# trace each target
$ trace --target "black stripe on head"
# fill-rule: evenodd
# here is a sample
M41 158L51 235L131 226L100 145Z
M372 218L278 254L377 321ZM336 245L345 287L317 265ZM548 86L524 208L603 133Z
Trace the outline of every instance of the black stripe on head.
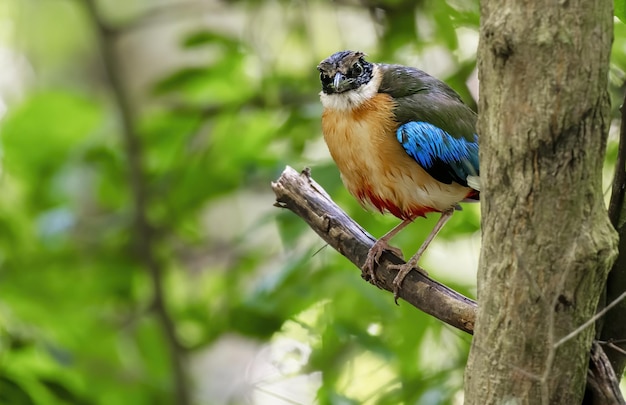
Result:
M322 85L322 91L327 94L333 94L340 93L356 89L366 84L371 80L373 72L373 64L364 59L365 55L363 52L346 50L335 53L321 62L317 67L320 73L320 78Z

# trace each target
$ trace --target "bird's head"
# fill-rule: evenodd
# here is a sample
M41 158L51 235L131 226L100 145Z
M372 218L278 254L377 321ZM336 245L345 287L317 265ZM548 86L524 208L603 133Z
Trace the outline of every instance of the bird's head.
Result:
M323 60L317 67L320 73L320 78L322 85L322 91L327 94L332 94L341 93L357 89L367 84L371 80L373 71L373 64L365 61L363 52L346 50L338 52Z
M377 93L381 78L377 71L377 66L365 60L364 52L346 50L335 53L321 62L317 67L320 73L320 78L322 86L321 100L324 107L341 110L349 110L357 107Z

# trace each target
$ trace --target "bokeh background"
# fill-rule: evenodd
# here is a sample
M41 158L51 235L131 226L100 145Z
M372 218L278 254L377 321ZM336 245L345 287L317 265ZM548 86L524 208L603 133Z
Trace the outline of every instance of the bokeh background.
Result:
M386 233L398 220L363 210L347 193L321 139L318 62L339 49L359 49L369 54L369 60L414 65L448 82L475 109L478 90L476 63L479 17L478 0L204 1L184 0L3 0L0 4L0 370L0 404L457 404L462 403L463 371L471 338L403 303L396 307L390 294L362 281L359 270L325 244L294 214L275 208L270 184L288 164L299 170L311 166L313 176L351 216L376 237ZM479 205L466 205L447 225L421 262L434 278L473 298L480 240ZM611 77L614 117L621 102L626 50L624 25L616 20ZM408 255L417 249L437 218L419 219L394 240ZM604 180L610 183L616 143L610 142Z

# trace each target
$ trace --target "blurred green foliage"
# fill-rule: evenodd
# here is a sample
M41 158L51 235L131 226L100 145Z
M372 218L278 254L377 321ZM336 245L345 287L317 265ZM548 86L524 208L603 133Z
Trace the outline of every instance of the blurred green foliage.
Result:
M122 67L140 142L148 198L144 210L156 236L152 251L163 269L164 298L183 350L194 403L217 405L224 403L310 403L314 396L319 404L458 404L470 339L404 303L396 307L390 295L362 281L359 270L322 243L297 216L272 207L273 196L269 186L287 164L299 169L309 165L315 177L350 215L375 236L383 235L397 221L364 211L345 191L321 141L316 63L341 48L362 48L372 60L415 64L447 81L474 107L472 93L478 25L478 2L442 1L307 2L301 3L251 1L199 3L101 0L100 4L118 50L115 63ZM171 351L154 311L152 283L136 248L128 156L124 152L118 106L103 71L94 28L81 1L7 0L0 8L0 38L2 63L16 65L19 91L9 91L0 79L0 100L9 107L0 122L2 169L0 200L0 404L176 404ZM228 395L202 389L204 385L219 386L196 367L222 341L237 341L232 336L242 336L260 347L281 348L280 340L297 341L310 351L295 367L278 374L278 381L304 375L314 394L284 398L269 384L276 374L250 382L252 394L234 391ZM468 248L479 230L479 208L473 205L455 216L439 237L447 249ZM437 273L446 264L425 259L426 267L438 278L465 295L473 296L472 265L459 259L446 266L453 271ZM615 31L611 95L620 101L626 64L626 28L618 21ZM436 220L428 217L396 238L406 253L416 249ZM227 362L209 364L214 376L232 365ZM256 391L265 391L271 400L260 401ZM273 360L280 365L289 364L288 355ZM608 168L616 149L610 145Z

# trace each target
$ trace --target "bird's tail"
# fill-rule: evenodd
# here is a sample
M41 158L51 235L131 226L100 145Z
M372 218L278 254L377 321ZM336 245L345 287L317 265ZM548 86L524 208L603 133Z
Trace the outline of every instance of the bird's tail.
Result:
M481 180L479 176L468 176L466 179L468 186L478 191L480 191L481 187Z

